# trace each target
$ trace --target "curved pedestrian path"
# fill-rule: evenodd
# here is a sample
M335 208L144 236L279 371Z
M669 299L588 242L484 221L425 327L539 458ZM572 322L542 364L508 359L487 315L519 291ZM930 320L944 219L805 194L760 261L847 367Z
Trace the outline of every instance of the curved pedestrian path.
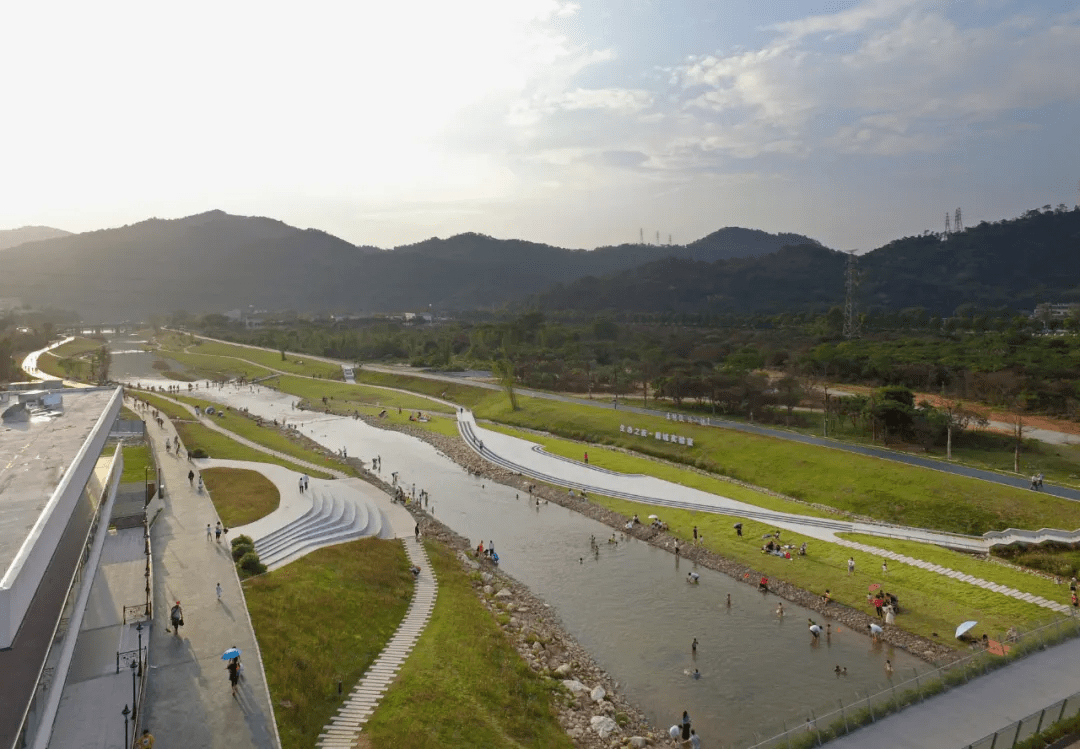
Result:
M412 565L420 567L420 573L416 578L412 602L405 617L392 638L350 694L338 712L324 728L315 746L325 749L343 749L356 747L363 727L374 712L425 628L435 604L438 590L437 582L422 544L411 535L402 539L406 553Z
M586 492L653 505L708 512L757 521L901 563L907 564L1060 613L1070 613L1069 606L922 560L838 537L836 533L858 533L910 540L985 553L990 545L985 538L943 533L916 528L828 519L767 510L720 495L702 491L646 475L618 473L547 453L542 447L522 439L483 429L477 425L471 411L461 409L458 414L459 431L469 446L487 460L513 472L544 482Z

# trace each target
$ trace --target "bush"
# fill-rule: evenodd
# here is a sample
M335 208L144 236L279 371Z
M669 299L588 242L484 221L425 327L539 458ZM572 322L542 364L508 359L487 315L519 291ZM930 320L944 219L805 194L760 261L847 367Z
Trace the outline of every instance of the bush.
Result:
M239 561L248 554L255 554L255 548L253 544L236 544L234 543L232 547L232 557L234 561Z
M254 546L254 541L250 536L243 534L231 539L231 546L234 548L239 545Z
M238 565L241 570L248 575L256 575L264 573L267 569L265 565L261 563L257 554L253 550L244 554L239 561Z
M196 448L191 450L189 454L191 458L200 459L209 457L205 449L201 448Z

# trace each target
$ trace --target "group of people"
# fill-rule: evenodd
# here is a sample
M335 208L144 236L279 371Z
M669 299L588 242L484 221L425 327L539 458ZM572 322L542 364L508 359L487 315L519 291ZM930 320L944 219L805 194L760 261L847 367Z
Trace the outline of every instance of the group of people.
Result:
M485 547L482 540L478 544L476 551L476 555L478 559L488 559L497 566L499 562L499 557L494 548L494 542L490 539L487 547Z
M679 722L669 728L669 737L678 745L689 746L693 749L700 749L700 739L691 725L691 720L687 711L684 711Z
M1032 475L1030 479L1031 483L1031 489L1033 490L1040 491L1043 486L1043 475L1040 471L1040 473Z
M870 592L867 596L868 600L875 610L877 617L882 620L887 624L895 624L895 616L899 611L898 597L888 592L885 592L875 596Z

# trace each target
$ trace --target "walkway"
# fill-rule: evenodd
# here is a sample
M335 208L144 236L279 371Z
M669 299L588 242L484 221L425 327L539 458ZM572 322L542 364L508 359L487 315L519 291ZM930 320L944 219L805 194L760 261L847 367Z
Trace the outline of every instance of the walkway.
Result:
M928 747L959 749L1080 690L1080 671L1073 666L1080 658L1080 638L1034 654L973 681L961 688L953 689L826 744L829 749L863 749L869 746L886 746L892 749L924 749Z
M1030 481L1028 477L1010 475L969 467L872 446L859 445L785 430L708 417L698 417L699 423L704 426L718 427L753 434L804 443L897 462L1023 489L1030 489ZM605 409L610 407L597 401L519 387L516 391L519 395ZM461 378L385 366L366 364L366 368L372 371L417 377L449 383L462 384ZM1045 493L1080 502L1080 490L1046 484L1043 489ZM664 418L668 413L661 410L623 405L618 410L637 414ZM270 349L200 336L195 337L202 339L240 347L266 351ZM295 354L311 360L337 365L348 364L337 360L305 354ZM484 389L501 390L498 384L469 380L468 385Z
M147 419L147 434L157 455L166 492L164 509L152 527L154 566L154 619L149 634L149 673L141 728L150 728L161 746L225 749L277 749L280 745L258 646L248 614L245 599L228 547L207 538L206 525L218 520L208 493L198 494L186 481L191 464L163 450L165 440L176 437L169 421L163 429ZM231 695L222 653L234 645L244 652L245 675L236 698ZM171 603L177 600L183 601L185 625L178 634L166 631ZM215 586L219 581L224 591L220 600L216 596Z
M411 564L420 567L421 571L417 577L412 603L396 633L354 689L344 704L319 737L317 746L326 749L349 748L356 747L362 728L377 708L379 703L425 628L434 607L437 595L437 582L422 544L409 535L402 539Z
M715 513L757 521L930 571L1060 613L1070 613L1069 605L1052 601L921 560L837 537L836 533L859 533L910 540L985 553L990 546L986 539L907 527L819 518L764 509L720 495L688 487L646 475L623 474L550 454L540 446L525 440L480 428L470 411L460 410L458 417L459 431L468 444L485 459L509 470L548 483L602 495L655 505Z

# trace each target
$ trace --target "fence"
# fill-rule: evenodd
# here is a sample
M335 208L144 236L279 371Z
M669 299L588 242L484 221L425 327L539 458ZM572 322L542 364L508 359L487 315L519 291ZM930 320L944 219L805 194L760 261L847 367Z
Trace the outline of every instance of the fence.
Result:
M1004 656L982 649L956 662L921 673L913 670L911 676L896 674L887 688L845 703L840 700L792 721L784 721L763 731L756 731L753 743L742 743L743 749L805 749L822 746L832 739L840 737L914 704L958 686L1020 658L1080 634L1080 617L1060 617L1022 633L1015 632L997 639L1009 649ZM992 743L977 745L978 749L990 749ZM993 749L1011 745L998 742ZM1080 698L1075 707L1080 711Z
M969 745L964 749L1010 749L1060 721L1074 716L1080 713L1080 693L1076 693L999 730Z

